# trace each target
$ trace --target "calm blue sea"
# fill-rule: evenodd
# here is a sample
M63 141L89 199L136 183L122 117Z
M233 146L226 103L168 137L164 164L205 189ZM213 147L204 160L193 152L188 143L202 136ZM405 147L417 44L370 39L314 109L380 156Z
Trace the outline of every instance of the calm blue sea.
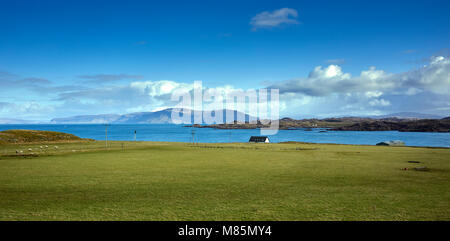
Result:
M373 145L381 141L396 140L402 140L409 146L423 146L450 147L450 133L432 133L410 132L384 131L365 132L359 131L335 131L319 132L324 129L314 129L311 131L306 131L301 130L280 130L277 135L269 136L271 142L298 141L302 142L323 143L354 144L362 144ZM180 142L192 142L192 130L195 130L195 135L196 141L206 143L229 142L247 142L250 136L255 135L259 135L259 130L220 130L208 128L188 128L181 125L163 124L133 124L129 125L125 124L113 124L108 127L108 140L122 140L127 141L134 140L134 132L136 129L138 141L157 141ZM0 131L11 129L23 129L44 130L64 132L73 134L83 138L89 138L97 140L105 140L105 126L100 124L33 124L31 125L0 125Z

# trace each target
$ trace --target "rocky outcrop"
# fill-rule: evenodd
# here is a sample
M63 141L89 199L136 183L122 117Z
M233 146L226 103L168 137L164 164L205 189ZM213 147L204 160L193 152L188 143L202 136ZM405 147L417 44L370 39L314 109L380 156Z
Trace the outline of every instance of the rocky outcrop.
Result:
M309 130L312 128L326 128L335 131L390 131L413 132L450 132L450 118L438 119L434 119L414 120L408 119L388 118L379 120L377 119L353 117L344 117L342 118L312 119L294 120L296 119L286 118L280 119L279 124L279 129L284 130L302 129ZM233 124L196 125L191 125L186 127L225 129L257 129L267 127L270 125L243 123L235 123Z
M428 119L430 120L422 120L400 121L396 122L386 121L369 121L357 123L351 125L334 128L331 130L340 131L389 131L412 132L450 132L450 119L443 119L439 120L433 119L434 120Z

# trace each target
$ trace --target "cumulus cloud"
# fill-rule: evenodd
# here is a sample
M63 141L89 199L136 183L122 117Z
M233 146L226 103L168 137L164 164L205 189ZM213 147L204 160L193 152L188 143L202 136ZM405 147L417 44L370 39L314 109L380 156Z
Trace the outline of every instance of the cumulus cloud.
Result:
M376 92L391 91L394 93L407 93L411 95L424 91L430 91L437 94L450 94L450 59L441 56L431 58L430 63L418 69L396 74L391 74L381 70L371 67L367 70L362 71L359 76L352 77L349 73L344 73L339 65L330 65L324 68L319 66L312 70L307 78L294 79L280 82L271 86L273 88L279 88L281 93L299 93L311 96L323 96L335 93L371 92L376 93Z
M430 58L428 65L402 73L389 73L372 67L363 71L356 77L344 72L339 65L331 65L324 67L318 66L311 71L308 77L288 80L271 85L270 88L278 88L283 98L293 103L294 100L309 101L300 105L309 113L354 113L368 113L392 111L423 111L427 112L437 110L438 106L450 104L450 60L442 56Z
M366 92L365 93L366 97L371 98L376 97L374 98L379 97L383 94L383 92L377 91L368 91Z
M69 105L77 106L83 103L85 112L97 113L100 105L102 109L102 113L110 113L108 111L116 110L112 113L117 113L144 112L158 110L165 108L175 107L180 103L180 99L173 100L171 95L182 96L187 93L194 97L194 83L185 83L168 80L161 80L159 81L135 81L126 85L104 86L82 90L61 93L56 100L64 103L65 108L70 109ZM228 108L225 104L228 95L235 95L248 91L228 85L211 88L202 86L202 95L207 97L203 103L203 108L209 110ZM234 107L235 110L246 111L249 107L246 101L255 101L246 99L242 100L238 98L237 103ZM196 108L194 105L189 108Z
M439 94L450 94L450 58L441 56L431 58L430 63L418 69L414 70L404 73L394 75L395 79L397 79L401 82L401 86L404 87L413 88L424 91L428 91Z
M315 67L306 77L276 82L266 87L280 89L280 112L283 116L298 117L317 117L351 115L357 116L383 114L406 111L420 112L446 115L450 115L450 61L447 57L439 56L430 58L427 64L419 68L400 73L389 73L374 67L370 67L353 76L337 64ZM46 79L34 78L24 78L5 72L0 72L0 83L8 87L0 89L4 92L24 88L36 92L35 96L51 96L51 100L37 97L41 101L37 102L28 100L18 103L13 99L3 97L0 103L0 116L7 117L23 118L27 116L59 117L84 114L123 113L158 110L173 107L179 103L170 99L173 93L192 93L194 87L193 82L182 82L170 80L146 81L132 81L127 83L111 85L72 85L56 86ZM227 94L248 90L228 85L211 88L204 85L203 90L204 95L214 96L218 92L223 94L217 100L223 102ZM243 111L244 105L238 105L234 108Z
M290 8L282 8L272 11L265 11L258 14L251 19L250 25L252 26L252 30L257 30L263 28L271 28L279 26L285 24L299 24L298 19L298 14L297 10Z
M69 102L80 101L84 104L89 105L86 110L98 111L98 106L112 110L116 113L124 113L138 111L151 111L162 106L172 106L176 103L171 102L170 98L172 93L179 92L186 92L192 90L192 84L183 83L167 80L161 80L159 81L135 81L125 85L109 86L101 86L94 88L90 88L82 90L60 93L56 100L58 101Z
M354 84L350 74L346 73L343 73L341 67L334 65L329 65L328 67L324 68L320 66L316 67L313 71L311 71L308 77L303 79L294 79L281 82L270 86L270 88L276 88L280 90L280 93L300 93L311 96L322 96L337 92L346 92L348 89L353 88Z

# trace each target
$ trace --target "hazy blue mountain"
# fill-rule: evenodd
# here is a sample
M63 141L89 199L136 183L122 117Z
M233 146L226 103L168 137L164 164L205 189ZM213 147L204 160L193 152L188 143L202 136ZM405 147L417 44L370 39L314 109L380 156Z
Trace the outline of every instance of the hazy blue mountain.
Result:
M386 115L374 116L372 118L382 119L383 118L391 118L410 119L439 119L444 118L441 116L429 114L427 114L412 112L400 112L398 113L394 113Z
M51 120L51 123L56 124L85 124L102 123L125 124L168 124L172 123L171 117L173 108L170 108L159 111L149 112L139 112L127 114L120 115L112 114L90 115L77 116L62 118L55 118ZM202 111L191 111L191 122L193 122L194 115L198 115L202 116ZM225 114L227 110L221 110L223 113L223 119L222 123L224 123L226 119ZM237 112L238 111L234 111L234 116L233 120L236 120ZM249 116L245 114L244 116L246 121L249 121ZM239 112L240 114L244 113Z
M80 124L85 124L106 123L110 123L116 121L119 117L120 119L121 115L115 114L101 114L99 115L83 115L70 117L60 118L55 118L50 121L50 123L55 124L75 124L73 123Z
M104 123L127 124L168 124L172 123L171 118L172 108L159 111L149 112L139 112L121 115L117 114L84 115L61 118L54 118L49 122L53 124L89 124ZM374 116L369 116L364 118L384 119L382 118L416 119L442 119L443 117L436 115L426 114L411 112L402 112L398 113L394 113L386 115ZM8 118L0 118L0 124L34 124L45 123L37 121ZM192 111L191 116L191 122L193 123L193 115L198 115L202 116L202 111ZM226 123L226 114L227 110L222 110L223 118L222 123ZM233 120L236 120L237 113L244 114L240 112L234 111L234 116ZM245 121L249 120L249 115L245 114Z

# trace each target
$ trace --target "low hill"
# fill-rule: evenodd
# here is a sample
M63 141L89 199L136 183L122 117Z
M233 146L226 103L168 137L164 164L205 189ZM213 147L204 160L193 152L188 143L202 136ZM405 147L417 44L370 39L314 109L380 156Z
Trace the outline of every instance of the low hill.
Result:
M387 115L373 116L372 117L372 118L379 119L393 118L404 119L440 119L443 117L438 115L427 114L412 112L400 112L398 113L392 113Z
M29 143L47 143L54 142L52 143L73 142L86 141L90 139L83 139L74 135L60 132L49 131L29 130L8 130L0 132L0 144Z
M342 118L308 119L297 120L290 118L282 118L279 122L279 129L286 130L304 128L327 128L336 131L390 131L413 132L450 132L450 118L438 119L401 119L393 117L392 118L378 119L355 117L340 117ZM185 127L209 128L224 129L255 129L269 127L269 125L260 124L238 123L232 124L197 125L189 125Z
M446 119L437 120L435 119L425 119L423 120L399 121L395 122L382 120L372 121L367 121L361 122L346 126L338 127L331 130L344 131L389 131L412 132L450 132L450 120Z

